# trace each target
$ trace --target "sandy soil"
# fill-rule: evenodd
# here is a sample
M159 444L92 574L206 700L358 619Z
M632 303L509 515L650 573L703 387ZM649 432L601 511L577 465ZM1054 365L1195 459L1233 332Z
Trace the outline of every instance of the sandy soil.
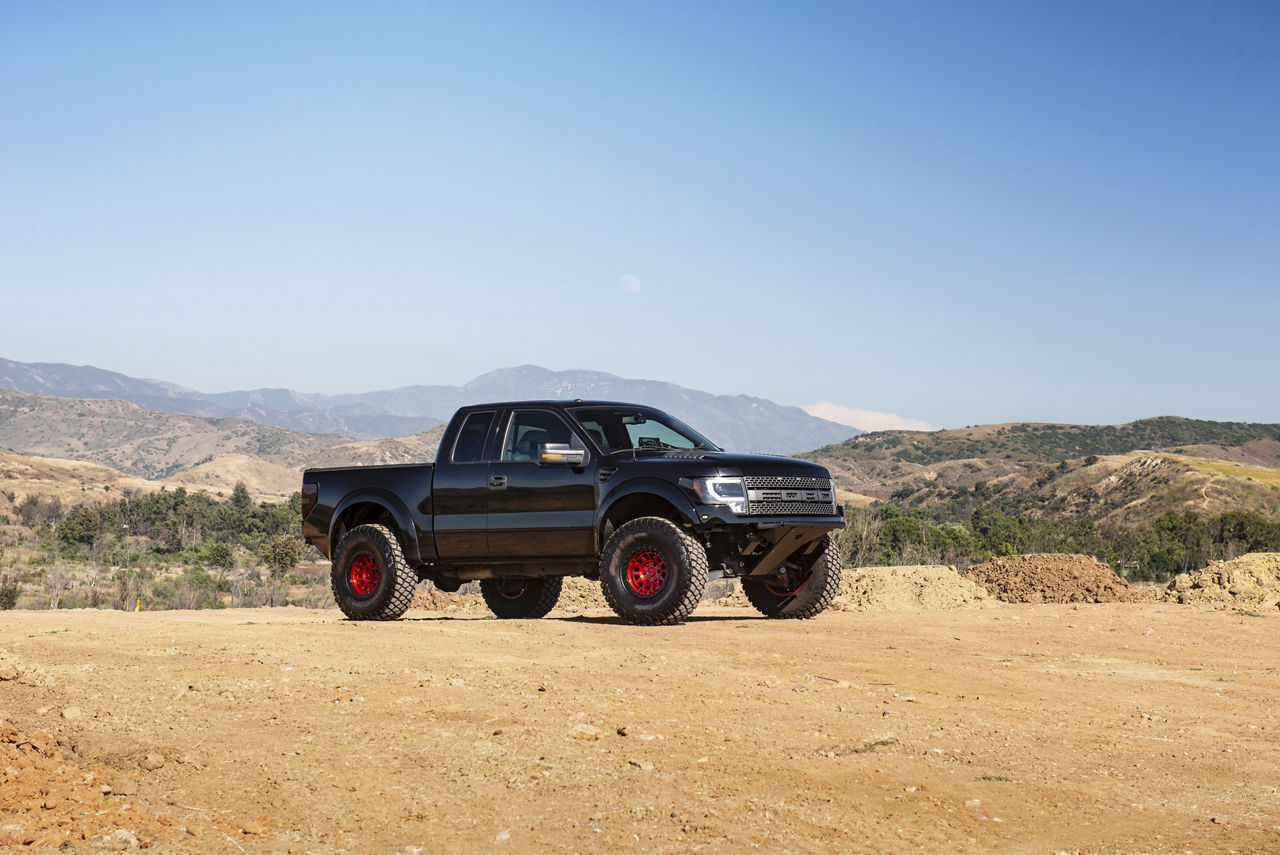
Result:
M334 610L278 609L136 613L82 611L0 612L0 849L268 852L687 851L854 852L1249 852L1280 851L1280 617L1165 603L1052 604L949 611L831 612L809 622L769 622L747 610L704 603L686 626L627 628L603 610L504 623L477 615L411 611L408 619L388 624L348 623Z

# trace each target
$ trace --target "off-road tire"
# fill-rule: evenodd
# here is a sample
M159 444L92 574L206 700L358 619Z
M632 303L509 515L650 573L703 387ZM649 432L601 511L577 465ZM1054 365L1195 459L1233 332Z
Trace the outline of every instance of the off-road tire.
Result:
M616 614L629 624L653 626L678 624L684 621L697 606L705 589L709 574L709 563L704 547L675 523L660 517L640 517L619 526L606 543L602 554L600 575L603 595Z
M346 616L353 620L394 620L400 618L410 606L418 580L416 574L405 558L400 545L393 532L383 525L366 524L354 527L343 536L334 553L331 574L331 585L337 605Z
M768 580L742 579L742 591L750 603L766 617L780 619L801 619L812 618L826 609L839 591L842 575L842 563L838 547L829 536L824 536L817 551L807 556L794 554L788 561L800 565L807 573L799 586L790 591L776 589Z
M496 617L503 619L538 619L546 616L555 606L561 593L563 576L493 579L481 580L480 587L485 603Z

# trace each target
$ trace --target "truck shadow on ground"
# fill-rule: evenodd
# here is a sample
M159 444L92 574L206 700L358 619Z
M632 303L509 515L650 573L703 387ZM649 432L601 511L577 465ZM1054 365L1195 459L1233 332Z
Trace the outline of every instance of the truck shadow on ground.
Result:
M491 615L466 615L433 614L401 617L398 622L462 622L485 621L506 622ZM628 626L626 622L616 616L603 616L574 615L568 616L535 619L542 622L567 622L584 624ZM701 616L695 615L686 619L683 623L762 621L768 619L758 615L733 616L719 615L709 615ZM345 618L345 623L365 623L371 621L353 621Z
M566 622L603 625L616 625L625 626L630 625L617 616L604 616L575 615L548 619ZM757 615L736 616L716 615L692 615L684 620L683 623L720 622L740 622L744 620L767 620L763 616Z

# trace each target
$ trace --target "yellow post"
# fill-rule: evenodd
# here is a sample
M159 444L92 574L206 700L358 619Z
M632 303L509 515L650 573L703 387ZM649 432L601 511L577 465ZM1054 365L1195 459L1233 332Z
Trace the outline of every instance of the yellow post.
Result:
M135 612L140 612L140 605L141 603L140 598L138 598L136 604L135 608Z

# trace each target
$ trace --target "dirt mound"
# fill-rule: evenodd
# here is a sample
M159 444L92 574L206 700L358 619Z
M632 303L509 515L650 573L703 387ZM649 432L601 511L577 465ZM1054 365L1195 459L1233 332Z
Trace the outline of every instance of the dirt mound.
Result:
M1168 585L1166 600L1180 603L1215 604L1224 607L1246 607L1265 610L1280 610L1280 553L1251 553L1229 561L1215 561L1202 570L1179 576Z
M462 592L452 593L439 590L429 587L422 587L417 590L409 608L440 613L470 613L487 611L487 607L479 593Z
M459 592L450 593L424 587L415 593L411 608L440 613L463 614L485 614L489 611L480 593L473 590L474 585L469 585ZM599 582L579 577L565 577L556 609L575 614L597 609L610 610L602 594Z
M722 596L712 601L712 604L716 606L748 608L753 608L742 591L739 583L733 582L730 590Z
M990 607L998 604L986 589L960 576L953 566L912 566L845 568L839 592L828 609L834 611L876 611L921 610ZM730 593L714 602L718 606L752 608L739 586L735 585Z
M560 597L556 608L573 614L591 610L601 609L613 613L604 597L598 580L589 580L582 577L565 577Z
M981 585L1001 601L1016 603L1063 603L1086 602L1096 603L1136 600L1135 593L1126 581L1118 577L1108 565L1089 556L1074 554L1032 554L1000 557L968 569L965 578Z
M931 610L990 607L998 604L987 590L961 576L953 566L924 565L912 566L846 568L839 592L829 608L838 611L866 611Z

